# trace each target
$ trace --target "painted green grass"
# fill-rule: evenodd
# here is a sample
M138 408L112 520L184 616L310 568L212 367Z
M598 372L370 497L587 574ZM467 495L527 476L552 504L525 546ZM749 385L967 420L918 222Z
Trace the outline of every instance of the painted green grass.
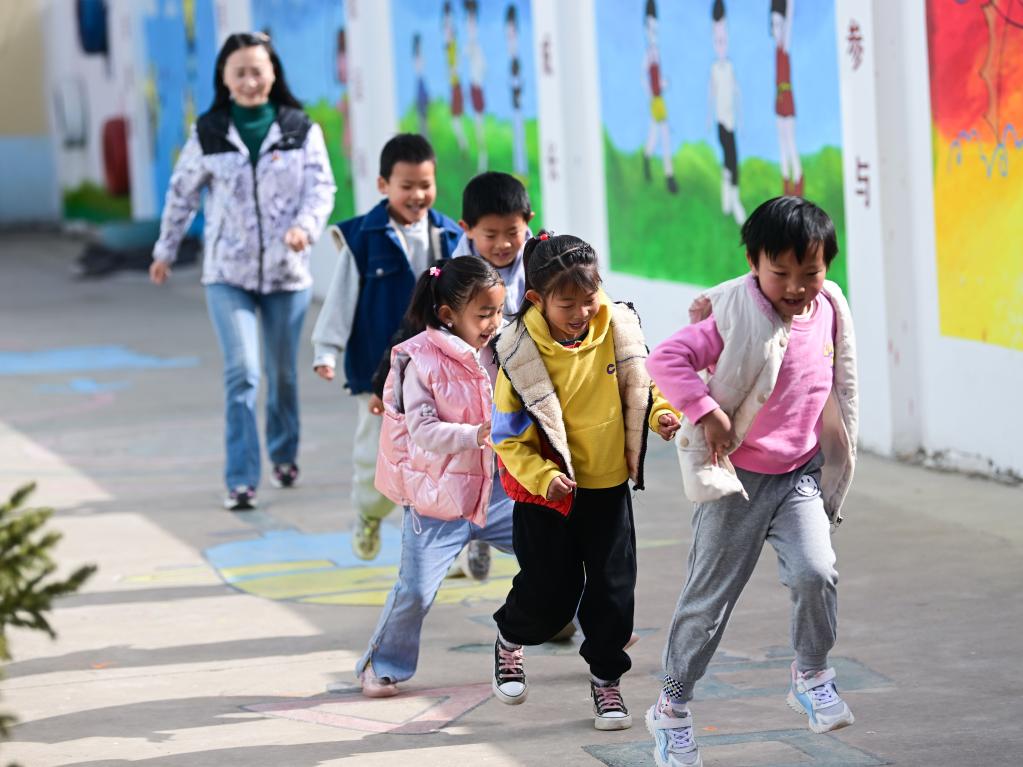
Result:
M94 223L101 223L109 221L126 220L131 218L131 203L130 196L117 197L112 195L104 188L94 183L87 181L76 188L63 190L63 202L64 218L68 220L82 220Z
M335 107L324 99L314 104L306 106L306 110L312 119L320 125L323 131L333 174L337 187L334 209L328 221L333 223L355 216L353 180L350 164L344 153L343 144L343 117Z
M721 213L721 170L716 149L703 142L683 145L672 159L679 190L677 196L668 193L659 156L651 159L652 181L644 180L642 152L624 153L616 149L605 134L605 157L610 241L613 270L639 276L708 287L735 276L746 270L745 256L739 243L740 229L732 218ZM845 232L841 150L829 146L814 155L802 156L806 184L805 196L822 207L834 219L839 245L839 255L830 268L828 276L847 290L845 255ZM778 165L756 158L747 158L740 165L740 195L747 214L766 199L782 194L782 181Z
M477 172L477 146L475 121L466 113L461 118L467 145L466 152L460 149L455 136L449 104L437 99L430 104L427 114L428 136L437 156L437 171L438 193L434 208L457 220L461 217L462 192L465 185ZM486 115L484 119L484 132L488 154L488 169L513 173L513 123ZM520 179L526 187L533 209L537 214L531 225L535 232L541 225L542 203L540 182L538 125L536 120L526 120L524 123L528 176ZM419 129L417 112L412 108L400 120L400 130L416 133Z

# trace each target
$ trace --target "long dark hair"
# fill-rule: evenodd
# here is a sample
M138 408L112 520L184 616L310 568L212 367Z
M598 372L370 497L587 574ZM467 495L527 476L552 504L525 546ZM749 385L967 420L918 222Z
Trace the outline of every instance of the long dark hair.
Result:
M544 298L566 290L581 290L587 293L596 291L601 283L595 250L588 243L573 235L556 235L550 230L542 230L524 244L523 255L526 291L533 290ZM532 304L525 299L515 318L522 320Z
M242 32L229 35L220 49L216 60L214 76L214 98L209 111L227 107L230 103L230 93L224 82L224 72L229 55L242 48L261 46L266 50L272 64L275 80L269 94L269 99L272 103L302 109L302 104L292 93L287 83L282 64L272 45L269 35L262 33L248 33Z
M504 283L496 269L483 259L472 256L462 256L447 260L438 260L419 277L403 322L404 328L411 333L423 332L427 327L440 328L443 324L438 315L439 308L445 305L456 312L461 311L479 292Z

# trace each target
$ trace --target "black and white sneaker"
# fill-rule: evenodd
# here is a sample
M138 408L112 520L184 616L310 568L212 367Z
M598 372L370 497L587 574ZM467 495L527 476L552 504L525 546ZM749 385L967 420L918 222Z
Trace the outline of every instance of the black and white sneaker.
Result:
M254 487L244 485L240 485L230 491L224 501L224 508L230 511L247 511L255 509L258 504Z
M524 671L524 653L521 645L514 649L505 648L499 637L495 643L494 676L492 682L492 688L495 695L501 702L510 705L516 705L525 701L528 693Z
M627 729L632 726L632 719L622 697L619 680L600 682L591 679L590 684L594 715L594 727L599 730L618 730Z
M292 487L296 484L299 474L299 470L296 464L292 463L274 464L272 471L271 481L274 486L278 488L288 488Z

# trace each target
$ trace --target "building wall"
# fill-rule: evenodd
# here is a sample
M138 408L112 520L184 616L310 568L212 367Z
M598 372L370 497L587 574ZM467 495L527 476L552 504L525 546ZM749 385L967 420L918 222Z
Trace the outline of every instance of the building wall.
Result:
M0 112L0 164L7 178L17 179L17 183L0 183L0 224L55 219L58 212L55 176L55 164L49 136L49 119L46 96L45 44L42 29L41 6L39 0L24 0L0 4L0 101L5 107Z

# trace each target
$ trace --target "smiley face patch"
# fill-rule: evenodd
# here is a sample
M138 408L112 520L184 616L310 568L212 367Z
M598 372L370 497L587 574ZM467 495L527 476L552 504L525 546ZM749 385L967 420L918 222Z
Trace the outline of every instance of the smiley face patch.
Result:
M797 483L795 489L796 493L804 497L816 497L821 493L817 482L813 476L809 475L803 475Z

